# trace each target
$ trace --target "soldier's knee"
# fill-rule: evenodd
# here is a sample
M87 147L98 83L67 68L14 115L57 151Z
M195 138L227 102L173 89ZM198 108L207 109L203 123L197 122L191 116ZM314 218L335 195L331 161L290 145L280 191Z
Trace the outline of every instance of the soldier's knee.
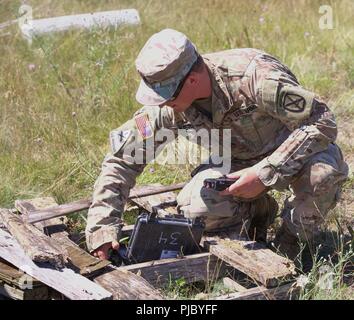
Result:
M293 196L291 199L286 201L282 214L283 222L290 233L303 241L309 241L318 231L320 226L325 220L327 214L334 202L334 194L333 197L329 196L326 203L322 203L313 197L309 196L301 198Z
M217 178L223 175L220 170L214 169L208 169L196 174L186 186L182 189L177 198L178 208L185 216L191 218L199 216L210 216L229 217L233 215L235 211L235 206L237 205L232 196L221 196L218 191L211 189L204 188L203 183L206 178Z
M347 178L349 169L347 164L343 160L339 147L333 144L332 143L326 151L316 154L305 166L302 171L302 172L292 184L292 188L295 195L299 195L301 197L302 194L311 195L317 198L331 194L335 194Z

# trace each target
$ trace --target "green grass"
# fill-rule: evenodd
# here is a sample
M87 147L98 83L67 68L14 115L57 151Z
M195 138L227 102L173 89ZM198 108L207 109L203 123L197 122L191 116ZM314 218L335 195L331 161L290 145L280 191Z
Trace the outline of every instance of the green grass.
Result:
M140 107L135 100L135 94L139 81L134 65L135 58L147 39L155 32L167 27L171 27L186 33L202 53L238 47L255 47L266 51L278 57L292 69L304 86L316 92L329 101L337 116L339 127L347 130L340 138L339 142L352 164L353 144L350 134L353 123L354 107L354 51L353 46L354 30L352 21L354 6L351 0L328 1L334 12L334 30L320 30L318 26L320 1L264 1L228 0L220 1L210 0L180 1L104 0L100 1L32 0L31 4L35 18L113 9L136 8L140 12L142 23L139 27L126 27L116 30L71 31L35 39L31 47L23 40L16 24L0 31L0 142L2 147L0 151L0 206L12 207L15 200L40 196L54 196L59 204L91 195L105 153L109 150L108 137L109 131L120 126ZM158 166L154 164L149 166L139 178L138 183L175 183L187 179L189 167ZM0 8L0 23L17 18L20 0L2 0ZM347 217L350 212L349 221L353 221L353 211L346 206L340 206L336 214ZM353 201L352 183L346 185L345 194ZM80 227L84 221L78 217Z
M326 246L326 242L317 246L316 252L313 256L313 266L311 270L306 276L305 284L302 290L301 290L299 299L306 300L310 299L321 300L337 300L354 299L353 279L354 261L354 253L353 249L354 241L353 237L348 241L342 232L336 235L336 239L332 239L329 246ZM329 247L331 249L329 254L328 251Z

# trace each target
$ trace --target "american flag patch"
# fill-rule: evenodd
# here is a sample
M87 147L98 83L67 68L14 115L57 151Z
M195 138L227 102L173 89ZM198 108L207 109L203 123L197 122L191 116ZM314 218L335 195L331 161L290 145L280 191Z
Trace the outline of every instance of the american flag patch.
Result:
M138 115L134 118L135 120L136 125L141 136L144 140L153 136L153 132L149 118L147 113L143 113Z

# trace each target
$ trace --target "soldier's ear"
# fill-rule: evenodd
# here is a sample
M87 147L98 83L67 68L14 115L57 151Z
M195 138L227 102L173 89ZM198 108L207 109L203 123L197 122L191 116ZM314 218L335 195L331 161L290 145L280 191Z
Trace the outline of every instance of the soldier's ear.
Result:
M199 77L198 73L194 72L193 70L188 77L187 80L189 85L195 85L199 83Z

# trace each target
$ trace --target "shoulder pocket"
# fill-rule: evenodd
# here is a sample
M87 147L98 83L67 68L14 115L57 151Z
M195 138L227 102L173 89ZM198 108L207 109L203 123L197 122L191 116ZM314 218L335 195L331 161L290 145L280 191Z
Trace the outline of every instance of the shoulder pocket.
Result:
M263 82L261 90L261 100L264 107L267 112L276 113L277 111L276 105L279 87L279 82L280 74L278 73L271 73L270 75L263 80Z

